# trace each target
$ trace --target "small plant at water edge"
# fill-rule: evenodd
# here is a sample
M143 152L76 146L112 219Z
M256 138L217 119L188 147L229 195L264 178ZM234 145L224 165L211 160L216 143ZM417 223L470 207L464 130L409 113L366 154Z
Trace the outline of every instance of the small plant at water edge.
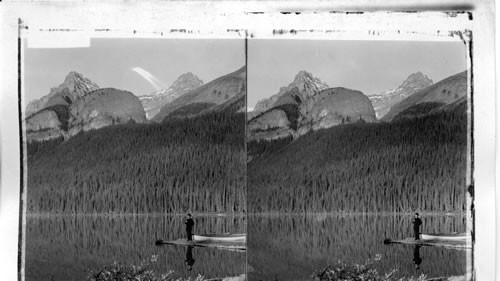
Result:
M194 278L175 278L172 271L162 274L157 274L150 268L151 264L157 261L157 256L154 255L149 261L144 261L139 265L125 265L115 262L112 264L103 266L99 271L90 271L87 281L201 281L206 280L200 275Z

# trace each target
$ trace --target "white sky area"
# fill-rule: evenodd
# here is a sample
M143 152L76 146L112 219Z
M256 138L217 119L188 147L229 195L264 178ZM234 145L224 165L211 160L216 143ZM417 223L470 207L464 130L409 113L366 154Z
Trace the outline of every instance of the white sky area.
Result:
M248 107L250 111L259 100L278 93L280 87L287 86L299 70L307 70L331 87L344 87L362 91L366 95L375 94L398 87L410 73L420 71L436 82L466 69L466 46L461 42L395 41L373 41L262 39L249 39L248 44ZM139 96L152 93L168 87L183 73L192 72L206 83L216 78L236 70L245 64L245 55L244 40L229 39L194 40L190 39L93 39L89 48L48 49L26 48L24 53L25 71L25 97L28 102L48 94L51 88L60 85L69 71L76 70L102 87L112 87L129 91Z
M398 87L410 74L420 71L434 81L435 83L449 76L466 70L467 54L465 45L461 42L393 41L353 41L331 40L281 40L255 39L248 42L248 107L253 108L258 100L269 97L279 92L280 87L286 86L293 81L296 74L301 70L306 70L326 83L331 87L344 87L361 91L368 96Z
M205 83L236 70L245 65L245 42L241 39L160 39L117 38L113 39L92 39L90 48L27 48L24 43L24 95L27 102L48 94L51 88L59 86L70 71L77 71L102 87L112 87L129 91L138 96L152 93L162 88L169 87L182 73L191 72L199 77Z
M163 82L162 82L149 72L140 67L136 67L132 68L132 70L139 74L142 77L147 81L154 87L156 91L158 91L166 87Z

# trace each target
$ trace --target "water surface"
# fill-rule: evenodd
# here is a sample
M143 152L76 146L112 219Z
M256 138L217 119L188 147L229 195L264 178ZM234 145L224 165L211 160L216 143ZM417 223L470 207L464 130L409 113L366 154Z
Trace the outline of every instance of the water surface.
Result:
M158 273L165 273L174 269L174 276L194 276L201 274L208 278L232 276L237 276L245 272L246 253L234 252L208 248L189 248L185 246L164 245L160 246L155 245L156 239L177 239L185 236L183 220L184 216L143 215L129 216L28 216L26 230L26 258L25 275L27 281L40 280L86 280L89 270L97 271L104 266L117 262L128 265L132 264L139 265L141 261L148 260L154 255L158 256L158 261L152 264L152 268ZM220 216L195 216L195 233L246 233L246 217Z
M320 214L322 215L248 215L248 262L249 280L312 280L311 276L314 271L323 269L329 265L337 265L339 261L349 264L362 264L368 259L373 259L378 254L382 255L382 259L374 265L381 272L388 272L393 269L397 269L400 276L419 276L422 272L430 277L464 275L466 270L466 255L471 251L455 250L433 247L418 247L407 245L384 245L382 241L386 238L394 239L412 237L411 215L379 215L375 214L359 215ZM452 232L465 232L465 216L453 216L435 215L433 216L423 216L423 232L429 233Z

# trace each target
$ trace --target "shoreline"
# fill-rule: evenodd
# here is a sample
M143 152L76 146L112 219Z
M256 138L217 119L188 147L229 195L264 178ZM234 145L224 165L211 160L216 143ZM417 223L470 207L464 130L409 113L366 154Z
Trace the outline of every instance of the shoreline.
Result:
M192 212L191 215L199 217L234 217L257 216L402 216L413 215L415 212L247 212L249 213L242 212L212 213L214 212L204 213L198 213ZM183 216L187 213L27 213L23 215L27 217L58 217L56 216L67 217L85 216L92 217L104 216L111 217L146 217L165 216L170 217ZM422 216L466 216L470 214L470 212L458 211L453 212L418 212Z
M171 217L186 216L187 213L26 213L25 216L28 217L149 217L149 216L153 217L164 216ZM194 216L201 217L241 217L247 214L243 213L194 213L190 213Z
M246 216L393 216L412 215L416 212L249 212ZM444 212L427 212L419 211L420 216L467 216L470 212L466 211Z

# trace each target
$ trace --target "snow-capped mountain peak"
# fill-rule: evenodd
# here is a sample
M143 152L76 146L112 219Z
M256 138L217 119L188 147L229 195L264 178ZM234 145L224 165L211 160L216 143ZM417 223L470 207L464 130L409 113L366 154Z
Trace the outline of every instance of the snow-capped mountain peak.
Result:
M406 80L402 81L404 82L396 89L421 89L429 86L433 84L433 83L432 79L422 73L422 72L418 71L418 72L412 74L408 76Z
M393 105L397 103L418 91L423 89L433 84L433 81L428 77L419 71L409 75L398 87L378 94L369 96L375 110L377 118L380 118L386 114L390 109Z
M161 107L168 103L189 92L203 85L203 81L191 72L186 72L188 73L181 74L172 84L169 88L161 90L152 94L139 97L140 101L141 101L146 112L147 118L149 119L156 115L159 111Z

